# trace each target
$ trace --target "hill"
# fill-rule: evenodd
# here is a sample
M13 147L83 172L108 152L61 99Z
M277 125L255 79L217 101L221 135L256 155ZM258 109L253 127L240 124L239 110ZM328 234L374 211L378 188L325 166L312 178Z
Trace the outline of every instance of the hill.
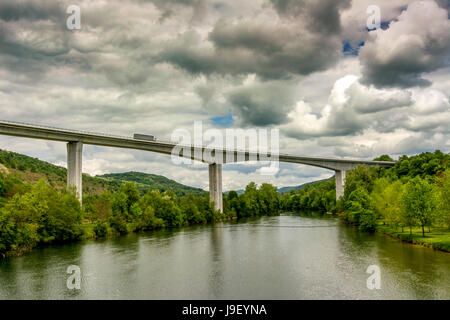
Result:
M280 194L287 193L287 192L299 190L303 188L308 185L323 182L328 180L330 179L322 179L320 180L314 181L305 183L301 185L295 186L290 186L278 188L278 193Z
M190 187L177 182L160 175L150 174L139 172L131 172L119 173L114 173L97 176L96 177L110 181L131 182L135 182L140 190L145 189L157 189L163 192L167 190L171 190L172 191L179 196L187 194L202 194L206 192L199 188Z
M308 185L323 182L328 180L330 179L322 179L320 180L308 182L297 186L292 186L282 187L277 189L278 193L281 194L287 193L291 191L296 191L301 189ZM245 191L244 189L240 189L235 191L238 193L236 194L240 195L244 193ZM226 191L225 194L228 194L229 191Z
M138 189L142 194L151 189L158 189L164 191L169 189L179 196L190 193L201 194L203 190L184 185L162 176L136 172L129 172L125 173L111 174L100 176L91 176L87 174L83 174L83 194L89 195L102 193L106 190L113 192L117 192L123 183L129 181L136 182ZM15 177L20 181L24 183L35 183L43 178L47 180L52 187L59 190L66 189L67 173L67 169L38 159L21 154L0 149L0 172L4 175L11 175Z

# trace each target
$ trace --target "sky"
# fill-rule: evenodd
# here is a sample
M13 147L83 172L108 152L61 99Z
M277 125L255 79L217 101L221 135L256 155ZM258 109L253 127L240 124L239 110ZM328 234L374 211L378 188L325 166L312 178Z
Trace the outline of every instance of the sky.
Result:
M280 133L280 152L306 156L371 159L386 153L394 158L439 149L444 152L450 152L450 42L449 1L371 0L121 0L60 0L1 0L0 5L0 119L128 136L136 132L151 134L162 140L169 140L175 129L193 130L194 121L202 121L204 129L250 128L278 129ZM138 171L162 175L188 185L206 189L208 185L207 165L173 165L169 156L141 151L84 145L83 171L92 175L115 172ZM280 187L296 185L332 176L334 172L319 168L294 164L280 164L280 170L273 176L262 175L258 164L230 164L223 167L223 190L242 189L251 181L272 183ZM61 166L66 166L66 147L64 143L0 136L0 148L29 155ZM70 15L66 11L71 4L80 7L81 30L68 30L66 23ZM380 9L381 28L369 29L367 8L373 4Z

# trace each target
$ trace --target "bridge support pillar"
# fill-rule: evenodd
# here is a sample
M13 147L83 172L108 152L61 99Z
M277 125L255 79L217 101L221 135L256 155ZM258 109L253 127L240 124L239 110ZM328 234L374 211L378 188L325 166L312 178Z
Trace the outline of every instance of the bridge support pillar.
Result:
M83 143L75 141L73 142L68 142L67 145L67 186L71 187L75 186L76 190L76 194L81 204L82 200L82 155Z
M222 186L222 164L209 164L209 184L210 198L210 202L214 202L214 206L217 211L223 212Z
M346 171L344 170L336 170L335 172L335 176L336 196L336 200L337 200L344 195L345 181Z

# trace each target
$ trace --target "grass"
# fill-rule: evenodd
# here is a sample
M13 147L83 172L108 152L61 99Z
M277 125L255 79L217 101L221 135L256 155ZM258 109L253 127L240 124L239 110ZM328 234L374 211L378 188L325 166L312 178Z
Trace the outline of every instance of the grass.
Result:
M436 229L431 228L431 232L425 232L425 238L422 234L421 228L413 228L410 235L409 228L405 228L403 233L400 228L396 229L386 226L378 226L377 231L409 243L420 245L447 252L450 252L450 231L446 230Z

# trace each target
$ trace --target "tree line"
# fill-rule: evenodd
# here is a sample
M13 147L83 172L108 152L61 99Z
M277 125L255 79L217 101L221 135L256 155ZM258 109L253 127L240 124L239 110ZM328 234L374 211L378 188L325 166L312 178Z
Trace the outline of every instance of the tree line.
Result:
M349 224L355 225L366 231L374 231L380 226L386 226L394 230L407 229L411 234L414 227L419 227L423 236L433 228L450 229L450 155L437 150L433 153L427 152L414 156L401 156L392 168L366 167L360 166L348 172L346 178L344 196L336 202L334 178L324 182L309 185L297 192L293 192L281 196L283 209L293 211L312 210L324 212L337 212ZM385 155L374 160L393 161L389 156Z

